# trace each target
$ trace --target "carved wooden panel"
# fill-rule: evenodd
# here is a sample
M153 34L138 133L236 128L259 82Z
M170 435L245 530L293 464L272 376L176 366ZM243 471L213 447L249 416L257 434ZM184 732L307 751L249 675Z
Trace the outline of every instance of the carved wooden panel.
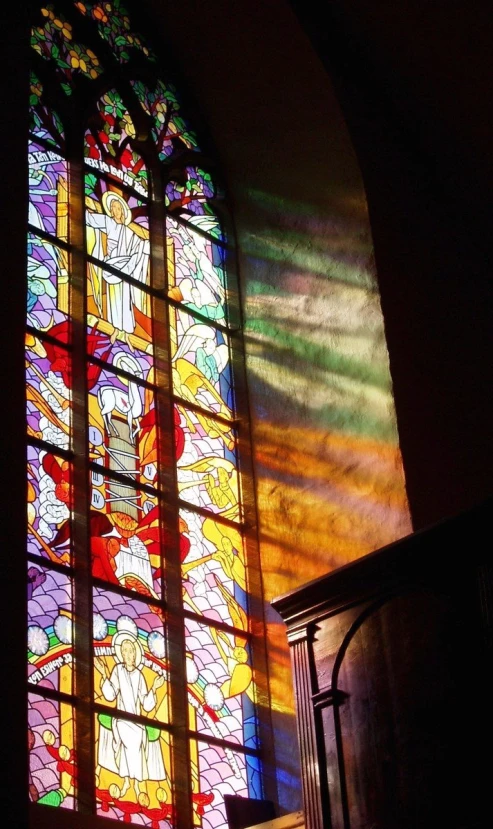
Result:
M490 824L488 756L493 735L489 677L492 657L492 571L482 539L491 514L491 504L480 510L388 547L274 602L287 624L293 659L307 829L483 829Z
M314 691L313 679L314 679L313 667L311 663L311 645L309 641L310 633L306 628L291 630L289 637L295 685L298 733L302 762L303 799L306 825L314 829L324 829L324 816L323 793L319 774L320 762L323 756L323 748L316 728L312 698Z

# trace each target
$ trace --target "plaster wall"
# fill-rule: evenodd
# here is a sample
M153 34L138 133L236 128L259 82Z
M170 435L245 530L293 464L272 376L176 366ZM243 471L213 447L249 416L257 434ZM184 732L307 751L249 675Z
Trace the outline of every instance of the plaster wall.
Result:
M357 154L366 187L392 376L407 491L414 529L420 530L469 509L490 498L493 445L491 438L493 357L491 228L493 169L491 151L493 121L488 116L492 90L491 13L483 2L427 3L420 0L377 0L370 5L362 0L334 0L322 5L309 1L290 0L336 88Z

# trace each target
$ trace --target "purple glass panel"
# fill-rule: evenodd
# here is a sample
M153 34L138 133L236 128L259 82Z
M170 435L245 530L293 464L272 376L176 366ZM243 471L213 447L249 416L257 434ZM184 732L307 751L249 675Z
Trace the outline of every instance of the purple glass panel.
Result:
M50 806L74 809L74 787L76 775L76 766L74 750L74 716L72 706L68 703L50 700L34 694L28 694L29 797L31 801Z
M52 328L57 332L59 325L67 321L69 313L69 289L68 260L65 251L33 234L28 233L27 292L27 323L35 328L51 333Z
M55 150L49 150L31 141L28 148L29 174L29 193L30 199L28 220L31 225L63 240L68 241L68 178L67 163Z
M197 818L201 818L200 829L228 829L224 800L224 794L249 797L245 759L242 754L221 747L209 745L205 743L192 741L191 745L192 783L193 787L192 794L193 807Z
M234 635L210 626L201 625L193 620L185 620L187 658L187 667L189 683L189 727L206 735L243 745L244 695L253 701L254 695L253 675L246 647L246 639L240 635Z
M26 338L26 397L27 429L28 435L44 440L59 448L68 449L70 441L71 419L71 364L69 352L62 346L43 341L27 333ZM63 323L58 328L67 324Z
M65 574L56 572L28 561L28 674L29 682L35 685L64 692L68 694L72 693L73 636L72 615L72 580Z

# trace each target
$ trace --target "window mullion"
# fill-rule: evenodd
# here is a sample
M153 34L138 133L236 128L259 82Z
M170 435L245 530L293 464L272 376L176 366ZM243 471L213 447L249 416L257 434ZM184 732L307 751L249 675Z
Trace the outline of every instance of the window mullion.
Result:
M89 476L87 446L88 412L86 349L86 290L84 176L81 148L77 147L77 156L72 157L69 167L71 266L72 343L73 349L72 379L73 385L73 425L72 444L74 455L74 478L73 533L75 574L74 579L74 608L75 628L74 645L76 705L75 714L78 774L77 795L79 812L95 814L94 776L95 772L92 705L93 697L91 569L89 529Z
M185 633L182 620L182 589L178 523L178 502L175 464L174 425L174 411L172 391L169 328L169 305L162 301L154 301L154 312L153 316L157 394L156 401L158 431L158 482L164 496L161 500L162 537L167 537L162 549L164 578L163 589L167 604L167 629L172 728L172 771L174 783L173 790L176 829L191 829L193 822L191 795L192 788L188 738L188 709L185 646ZM166 248L164 204L159 191L150 204L151 269L153 288L164 292L166 285L166 269L164 252ZM160 174L155 170L154 181L160 184Z

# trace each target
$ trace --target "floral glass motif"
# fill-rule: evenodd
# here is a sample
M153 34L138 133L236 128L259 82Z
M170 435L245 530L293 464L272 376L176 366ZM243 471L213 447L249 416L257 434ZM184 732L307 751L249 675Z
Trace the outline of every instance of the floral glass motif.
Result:
M171 156L178 155L186 150L199 150L195 133L191 130L180 112L181 108L176 88L171 84L165 85L162 81L158 81L152 89L141 81L133 81L132 86L144 111L153 119L152 134L160 159L164 161Z
M213 213L207 201L216 197L216 189L210 173L199 167L186 166L180 173L173 176L166 188L165 195L166 206L171 213L175 213L184 218L188 216L208 214Z
M44 20L44 25L33 27L31 37L32 48L45 59L54 62L63 79L61 87L67 95L72 95L73 74L77 72L92 80L96 78L104 71L96 54L91 50L73 40L72 25L56 10L55 6L49 4L41 9L41 14Z
M62 123L56 112L43 104L43 87L40 81L33 71L31 72L30 79L30 132L37 137L43 139L49 143L59 147L63 145L65 136Z
M130 141L136 137L136 131L130 115L120 95L116 90L112 89L106 93L99 101L95 122L86 133L84 153L86 164L121 181L145 196L148 190L147 179L147 171L142 158L132 147Z
M152 51L143 38L131 31L130 19L126 10L119 0L112 0L112 2L92 2L88 0L81 0L75 3L76 8L84 15L90 16L96 23L100 35L110 46L115 56L122 64L130 61L130 54L132 50L140 50L148 60L154 61L155 57Z

